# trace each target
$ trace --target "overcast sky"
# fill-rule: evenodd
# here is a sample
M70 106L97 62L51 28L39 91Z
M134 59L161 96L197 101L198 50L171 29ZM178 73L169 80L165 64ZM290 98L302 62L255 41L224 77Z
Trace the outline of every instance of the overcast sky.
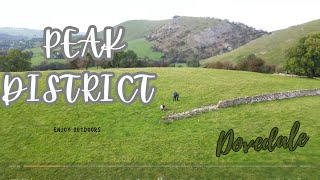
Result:
M44 0L6 0L1 2L0 19L0 27L23 27L37 29L43 29L48 26L59 28L63 28L70 25L77 27L82 31L85 31L89 25L96 25L98 29L102 29L106 26L113 26L127 20L140 19L156 20L165 19L169 19L176 15L185 16L212 17L245 23L250 26L260 29L271 31L285 28L320 18L320 0L291 0L287 1L281 0L206 0L143 0L115 0L111 1L105 0L91 0L87 1L73 0L56 0L52 1Z

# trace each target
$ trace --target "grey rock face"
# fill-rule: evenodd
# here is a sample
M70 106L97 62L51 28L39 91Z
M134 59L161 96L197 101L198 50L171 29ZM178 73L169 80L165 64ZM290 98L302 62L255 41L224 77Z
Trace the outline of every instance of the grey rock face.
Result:
M159 51L163 52L168 56L174 56L178 59L188 59L197 58L201 59L206 58L232 50L266 34L268 32L258 30L241 23L234 23L227 20L223 20L212 18L180 17L172 20L168 23L146 36L146 40L153 42L153 49ZM174 55L170 54L172 50L170 49L174 49Z

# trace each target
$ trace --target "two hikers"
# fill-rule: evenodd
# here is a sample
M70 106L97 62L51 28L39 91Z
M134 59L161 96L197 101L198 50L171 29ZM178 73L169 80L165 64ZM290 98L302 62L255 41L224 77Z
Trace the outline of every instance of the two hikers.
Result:
M173 101L179 101L179 94L175 91L174 90L173 97ZM166 111L167 109L167 107L163 104L161 105L160 106L160 110L162 111Z

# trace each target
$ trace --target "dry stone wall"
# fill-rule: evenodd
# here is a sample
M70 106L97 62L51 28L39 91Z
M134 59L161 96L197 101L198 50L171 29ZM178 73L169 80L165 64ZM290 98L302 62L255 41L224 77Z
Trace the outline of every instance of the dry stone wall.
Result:
M234 106L242 104L256 103L260 102L277 100L293 98L297 97L310 96L320 96L320 89L313 89L309 90L300 90L284 92L275 93L259 95L255 96L236 98L235 99L219 101L218 105L207 106L196 108L192 110L180 113L173 113L166 117L164 119L170 122L177 120L195 115L203 112L225 108Z

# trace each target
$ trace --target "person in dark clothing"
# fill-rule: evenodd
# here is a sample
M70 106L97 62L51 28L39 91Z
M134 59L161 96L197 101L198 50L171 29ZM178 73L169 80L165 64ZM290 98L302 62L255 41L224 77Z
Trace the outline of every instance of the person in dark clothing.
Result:
M173 94L173 101L179 101L179 94L175 91Z

